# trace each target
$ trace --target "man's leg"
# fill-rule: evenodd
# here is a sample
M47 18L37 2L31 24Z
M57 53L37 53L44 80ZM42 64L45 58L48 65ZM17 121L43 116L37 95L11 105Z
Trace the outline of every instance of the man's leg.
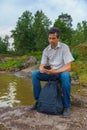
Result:
M45 73L40 73L40 71L34 71L32 74L32 82L34 95L35 100L37 100L39 96L41 89L41 85L40 81L48 81L49 79L49 75Z
M64 72L60 74L60 78L61 82L63 95L63 99L65 110L63 114L65 115L63 116L69 116L70 115L70 111L69 110L71 106L70 96L71 90L71 80L70 73L68 72Z
M54 74L52 74L40 73L40 71L34 71L32 74L32 79L33 91L35 100L37 101L41 90L41 86L40 81L48 81L54 79L58 79L58 76ZM33 106L35 106L34 109L31 108L31 110L34 110L36 109L36 105Z

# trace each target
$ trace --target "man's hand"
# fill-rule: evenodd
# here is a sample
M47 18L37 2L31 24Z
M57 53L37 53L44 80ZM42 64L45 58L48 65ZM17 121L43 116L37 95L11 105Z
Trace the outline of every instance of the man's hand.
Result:
M57 73L56 70L55 70L51 68L52 69L47 70L49 69L44 69L45 73L50 74L56 74Z
M58 74L59 73L68 71L68 73L71 69L71 62L68 63L64 66L61 68L57 70L52 69L48 70L47 69L43 70L46 72L44 73L51 74Z
M68 63L64 66L61 68L57 70L52 69L54 68L49 69L49 70L44 68L44 64L41 64L39 68L41 73L54 74L56 74L67 71L69 72L71 69L71 62Z
M56 74L56 70L52 69L53 68L49 69L45 69L44 66L46 65L42 64L41 64L39 68L40 72L43 73L52 74Z

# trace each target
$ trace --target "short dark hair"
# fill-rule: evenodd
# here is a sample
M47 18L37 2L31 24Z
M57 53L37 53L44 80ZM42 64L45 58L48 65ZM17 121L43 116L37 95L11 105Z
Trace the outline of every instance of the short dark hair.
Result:
M60 37L60 31L58 27L54 27L50 28L50 30L48 31L48 35L51 34L52 34L56 33L58 38Z

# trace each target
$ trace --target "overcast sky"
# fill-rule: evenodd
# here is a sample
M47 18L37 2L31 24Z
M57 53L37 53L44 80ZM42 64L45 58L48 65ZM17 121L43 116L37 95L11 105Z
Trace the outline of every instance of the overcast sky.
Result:
M71 16L73 20L73 28L75 28L78 22L83 22L81 21L86 20L87 22L87 0L0 0L0 36L3 36L7 34L8 35L10 35L10 30L14 29L16 25L16 21L17 22L19 17L23 14L24 11L28 10L33 13L31 14L33 15L35 14L37 10L42 10L45 15L53 22L55 21L62 12L71 15Z

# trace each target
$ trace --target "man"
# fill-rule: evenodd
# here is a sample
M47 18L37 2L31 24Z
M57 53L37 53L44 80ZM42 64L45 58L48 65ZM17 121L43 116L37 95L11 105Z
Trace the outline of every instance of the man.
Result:
M61 81L61 84L63 96L64 109L63 116L66 117L70 116L70 109L71 105L70 98L71 84L70 73L69 73L71 69L71 63L74 59L71 54L69 48L66 44L60 42L60 32L58 28L54 27L50 29L48 33L48 38L49 44L44 50L42 56L41 65L40 63L39 71L36 71L32 73L32 80L34 95L35 101L36 99L36 104L31 107L30 110L35 110L37 107L37 101L41 90L41 86L40 81L48 81L50 79L54 78ZM46 69L43 67L47 64L49 64L51 67L51 69Z

